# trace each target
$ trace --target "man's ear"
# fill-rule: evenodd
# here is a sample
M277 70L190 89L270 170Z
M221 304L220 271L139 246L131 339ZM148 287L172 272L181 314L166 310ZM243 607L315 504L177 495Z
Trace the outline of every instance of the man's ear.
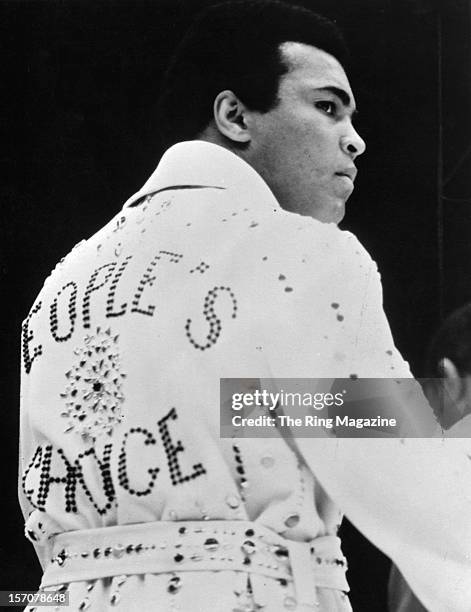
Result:
M220 133L234 142L245 143L249 142L251 138L248 127L246 123L246 108L243 104L233 92L229 90L223 90L215 98L213 110L215 124Z

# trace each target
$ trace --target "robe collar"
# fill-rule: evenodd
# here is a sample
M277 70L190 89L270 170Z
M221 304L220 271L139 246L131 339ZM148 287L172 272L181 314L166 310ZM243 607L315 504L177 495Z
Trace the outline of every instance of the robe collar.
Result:
M163 190L179 188L196 188L207 187L219 189L235 189L241 198L248 197L250 202L257 198L261 205L269 207L273 210L280 211L280 206L268 186L258 173L246 162L242 158L221 146L203 141L195 140L191 141L180 142L168 149L162 157L156 169L140 190L126 201L124 208L134 205L144 197Z

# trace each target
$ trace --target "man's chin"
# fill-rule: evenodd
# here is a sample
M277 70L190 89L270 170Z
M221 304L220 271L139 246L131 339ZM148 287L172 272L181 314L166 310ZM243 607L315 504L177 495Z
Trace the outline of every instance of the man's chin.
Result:
M345 215L345 201L336 201L332 202L327 206L319 210L313 212L312 216L319 221L323 223L339 224L343 219Z

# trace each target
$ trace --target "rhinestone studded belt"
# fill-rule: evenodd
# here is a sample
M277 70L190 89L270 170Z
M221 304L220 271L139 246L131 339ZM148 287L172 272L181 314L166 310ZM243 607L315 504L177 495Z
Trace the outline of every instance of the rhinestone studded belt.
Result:
M288 540L256 522L214 520L210 521L155 522L66 532L55 537L53 548L53 557L44 574L41 587L49 587L76 581L86 581L115 576L151 573L164 573L194 571L228 570L259 574L288 582L293 580L298 602L312 605L316 600L315 587L337 589L345 592L349 590L345 575L346 563L340 548L340 539L334 536L323 536L306 543Z

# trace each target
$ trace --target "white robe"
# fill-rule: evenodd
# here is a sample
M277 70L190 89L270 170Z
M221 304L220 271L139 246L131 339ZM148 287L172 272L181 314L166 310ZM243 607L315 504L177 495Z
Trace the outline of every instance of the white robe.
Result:
M336 532L343 511L372 542L392 557L425 605L436 612L463 612L471 610L471 465L463 449L435 440L341 440L300 438L289 446L282 437L232 440L219 437L219 378L326 377L412 377L407 364L395 348L383 309L380 279L374 263L352 233L282 210L265 183L247 163L221 147L197 141L178 144L167 152L149 181L104 228L75 248L48 278L24 324L21 413L21 466L20 499L27 523L44 567L51 557L49 535L64 531L165 520L242 519L254 520L291 539L306 540ZM168 574L130 576L120 588L122 609L229 611L244 608L246 576L239 572L190 572L177 593L168 594ZM296 595L290 587L268 579L257 584L255 595L268 612L289 608ZM115 587L104 579L88 593L83 582L69 587L75 607L84 601L94 610L105 610ZM349 610L348 600L340 592L317 589L321 612Z

